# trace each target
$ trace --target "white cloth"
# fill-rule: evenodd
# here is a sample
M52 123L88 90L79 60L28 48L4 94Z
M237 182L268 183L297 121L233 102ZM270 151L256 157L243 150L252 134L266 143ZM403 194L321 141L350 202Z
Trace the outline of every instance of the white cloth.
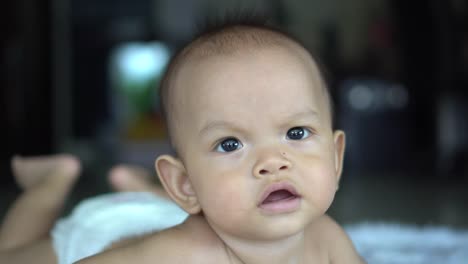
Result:
M172 202L149 193L115 193L113 194L107 194L87 199L80 203L72 212L68 217L59 220L51 231L53 246L57 255L59 264L70 264L84 258L103 251L114 242L124 238L137 236L160 230L174 226L184 221L188 214Z

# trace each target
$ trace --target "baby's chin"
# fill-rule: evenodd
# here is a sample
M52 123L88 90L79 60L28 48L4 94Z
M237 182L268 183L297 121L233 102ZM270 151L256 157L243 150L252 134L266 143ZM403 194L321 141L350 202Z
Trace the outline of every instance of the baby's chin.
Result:
M296 217L283 217L283 219L278 219L278 217L272 221L263 221L263 223L255 224L250 225L249 230L238 230L237 232L246 238L253 241L261 241L265 242L270 241L278 241L290 238L298 235L302 235L307 228L313 221L304 221L307 219L303 216L298 216Z
M267 228L263 227L261 228L262 230L260 234L260 230L256 237L258 240L269 241L279 241L281 240L290 238L298 235L302 235L304 232L305 228L308 224L296 223L290 223L288 224L280 225L275 228L275 227L270 228L266 227Z

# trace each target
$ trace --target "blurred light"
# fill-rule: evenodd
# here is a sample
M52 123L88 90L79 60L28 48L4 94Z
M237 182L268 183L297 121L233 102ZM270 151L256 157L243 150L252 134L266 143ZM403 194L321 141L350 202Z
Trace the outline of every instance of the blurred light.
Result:
M153 42L149 44L139 43L129 43L122 46L116 50L116 59L118 70L118 78L125 82L136 83L142 83L147 82L156 76L161 75L169 60L170 56L170 52L167 46L159 42ZM130 88L137 89L144 86L125 86Z
M369 109L372 105L374 99L374 95L371 89L365 85L359 84L352 87L349 92L348 97L349 104L350 104L352 108L359 110L364 110Z

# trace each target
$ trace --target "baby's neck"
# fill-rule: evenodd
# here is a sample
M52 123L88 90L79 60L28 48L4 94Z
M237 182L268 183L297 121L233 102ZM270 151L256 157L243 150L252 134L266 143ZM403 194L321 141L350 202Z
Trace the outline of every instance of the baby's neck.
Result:
M306 244L304 232L302 232L279 240L271 241L248 241L220 234L218 234L223 241L224 242L226 251L232 263L238 263L249 264L253 263L258 264L266 263L271 264L278 263L285 264L283 263L293 264L304 263L304 257Z

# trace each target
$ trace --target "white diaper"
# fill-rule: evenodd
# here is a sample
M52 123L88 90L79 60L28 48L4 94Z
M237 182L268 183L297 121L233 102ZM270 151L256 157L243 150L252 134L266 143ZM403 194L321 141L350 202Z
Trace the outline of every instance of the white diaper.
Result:
M123 238L134 237L174 226L184 221L188 215L174 203L165 199L157 197L152 193L116 193L103 195L87 199L80 203L73 211L71 215L58 221L52 231L53 246L57 256L59 264L70 264L81 259L95 254L101 252L113 243Z

